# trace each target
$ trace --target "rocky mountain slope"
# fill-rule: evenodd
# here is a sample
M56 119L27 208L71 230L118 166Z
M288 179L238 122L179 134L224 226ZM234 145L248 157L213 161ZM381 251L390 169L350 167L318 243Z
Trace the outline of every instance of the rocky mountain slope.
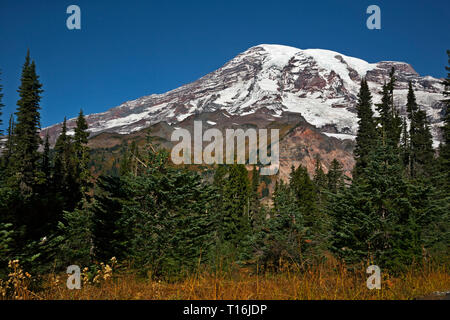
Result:
M128 135L162 122L166 123L170 128L185 127L193 120L202 118L212 124L228 122L231 126L253 125L260 127L270 122L281 127L291 123L287 120L295 116L297 120L288 136L282 136L280 160L290 158L299 152L287 152L285 145L297 149L310 145L311 151L301 153L295 160L311 167L309 159L315 151L324 155L326 168L333 150L341 150L341 157L348 171L353 164L351 159L351 148L342 140L353 139L357 131L357 122L355 107L361 77L366 77L376 103L380 101L381 86L387 80L390 69L394 66L398 80L395 92L395 102L403 115L407 111L405 107L408 81L412 81L419 105L426 110L432 124L434 138L437 145L439 138L438 128L442 114L442 95L443 87L440 80L429 76L420 76L408 63L388 61L372 63L331 51L318 49L301 50L296 48L278 45L257 45L240 54L220 68L193 82L163 94L154 94L124 103L105 112L87 116L91 138L103 133ZM48 131L53 144L60 131L60 123L42 130L42 136ZM72 119L68 121L68 128L73 128L76 122ZM321 143L333 149L326 151L325 147L319 147ZM233 122L223 120L233 117ZM291 144L294 140L302 145Z

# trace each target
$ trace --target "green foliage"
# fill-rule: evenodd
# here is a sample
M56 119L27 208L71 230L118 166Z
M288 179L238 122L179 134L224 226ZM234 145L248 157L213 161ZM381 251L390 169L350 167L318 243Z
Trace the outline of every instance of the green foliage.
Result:
M354 152L356 162L353 174L356 176L367 166L368 159L367 158L372 149L375 145L377 140L376 125L373 114L372 107L372 97L366 80L362 79L356 107L358 119L358 130ZM384 104L380 107L383 112L384 121L388 121L388 117L386 116L387 108L387 93L384 102Z
M131 205L126 181L119 177L107 176L103 176L98 179L97 183L98 191L94 197L94 202L92 208L92 227L94 256L99 261L105 261L113 257L120 259L127 255L128 242L126 243L126 234L124 228L120 225L123 217L123 208L128 205Z
M17 123L14 130L14 136L15 145L11 163L14 169L13 182L23 193L31 194L38 183L38 164L40 157L38 150L41 140L38 134L40 127L40 102L42 90L42 85L39 81L39 77L36 73L35 61L31 61L30 55L28 50L25 63L22 70L21 83L18 91L20 98L17 103L18 107L16 114L17 118Z
M336 193L344 188L345 184L344 178L343 167L339 162L337 159L333 159L328 174L327 172L328 190L333 193Z
M315 169L314 176L313 180L320 197L322 196L323 192L327 187L327 177L322 168L322 166L321 159L319 154L316 154L315 159Z
M237 249L241 242L249 232L250 224L250 206L251 188L247 170L243 164L234 164L227 167L228 171L226 180L223 187L221 214L221 236L222 240L230 242Z
M76 121L75 134L70 137L65 119L53 151L47 134L40 153L39 124L39 105L42 89L28 53L22 74L16 124L11 116L0 167L0 277L8 260L20 259L25 269L39 274L63 270L70 264L87 265L115 258L129 261L144 274L169 279L191 273L201 267L262 264L276 269L282 261L304 267L325 258L330 251L351 265L369 261L393 271L401 271L406 267L423 259L438 259L448 264L450 235L449 150L449 127L448 98L443 131L444 141L440 146L438 160L434 159L430 129L426 114L417 104L411 84L408 94L407 109L411 128L399 115L394 103L395 73L391 70L389 82L383 86L382 101L376 106L381 117L374 118L370 91L365 79L361 81L357 109L359 128L355 149L356 165L351 183L344 174L342 164L334 158L326 175L319 155L315 156L315 171L312 179L305 167L292 168L288 184L278 179L271 199L261 199L268 196L273 177L261 176L255 165L250 175L244 164L218 165L212 178L212 168L199 167L189 170L172 165L166 151L158 147L149 132L145 148L134 142L92 153L88 147L88 125L81 110ZM111 150L122 157L115 157L110 173L94 179L90 171L100 159L104 162ZM449 79L446 79L445 95L449 94Z
M278 268L280 261L283 261L298 265L302 265L306 263L308 244L311 240L309 230L305 225L303 213L299 206L298 200L289 185L285 184L281 181L276 187L273 196L274 205L270 217L264 224L264 239L261 248L259 260L265 266L271 268Z
M64 212L61 220L58 225L58 229L55 238L51 240L54 241L57 248L57 252L55 258L55 266L57 269L64 268L73 264L83 266L89 266L92 262L93 250L93 239L92 235L93 225L93 215L91 205L85 202L81 208L77 208L72 212Z
M309 176L306 168L300 165L299 165L297 169L291 168L291 171L289 185L294 195L298 207L304 214L304 219L306 227L312 227L318 223L318 218L317 197L316 190L313 182Z
M6 268L8 262L11 258L12 250L13 249L11 246L13 242L13 237L12 239L13 234L12 225L13 224L0 222L0 253L1 251L0 260L0 279L2 279L6 276L2 272L2 271L7 269Z
M88 125L84 117L82 109L80 111L78 117L76 121L76 126L74 132L74 137L73 146L74 154L71 156L74 157L75 167L75 181L79 190L82 196L86 197L90 188L92 187L91 181L91 174L89 168L89 163L90 159L89 148L87 147L89 134L88 130Z
M397 109L394 104L394 90L396 81L394 68L393 67L390 73L390 77L389 82L384 84L381 92L382 96L381 103L376 105L376 108L380 115L378 122L381 125L379 134L385 142L396 148L398 145L401 133L402 120L399 114Z
M433 163L434 153L432 146L432 136L430 130L430 125L425 111L421 110L417 105L415 95L410 81L407 99L407 105L408 117L410 120L410 128L409 135L410 141L408 150L406 145L404 147L408 152L409 158L408 165L411 177L415 177L423 175L429 175ZM404 137L406 134L406 130L404 127ZM403 144L408 143L405 140Z

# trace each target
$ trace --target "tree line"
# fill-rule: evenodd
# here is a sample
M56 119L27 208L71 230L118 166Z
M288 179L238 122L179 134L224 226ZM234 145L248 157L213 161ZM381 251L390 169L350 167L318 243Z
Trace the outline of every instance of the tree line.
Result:
M73 264L85 266L108 260L112 257L129 262L139 272L156 277L174 277L189 273L201 267L215 269L232 264L258 266L277 271L282 261L303 268L320 263L331 254L345 262L350 269L354 264L370 262L397 272L428 259L448 264L449 222L449 171L450 126L449 121L450 69L444 84L445 117L442 130L443 142L434 151L427 114L417 103L411 82L406 103L407 117L402 117L394 103L396 80L394 68L382 88L382 99L373 112L372 96L367 81L362 79L356 107L359 127L354 152L356 163L351 178L344 175L341 164L335 158L326 174L318 154L314 175L310 176L304 166L292 167L288 181L277 179L269 204L262 201L258 165L249 172L243 164L217 165L212 179L208 180L201 173L172 165L167 151L155 144L149 132L145 147L129 145L119 164L118 174L95 177L91 175L88 125L81 110L73 131L68 131L65 118L54 148L50 148L49 137L40 138L40 100L43 92L35 64L28 51L22 70L16 114L10 117L8 130L3 134L0 167L0 276L5 276L8 260L19 259L26 269L41 274L54 270L61 270ZM3 105L0 85L0 117Z

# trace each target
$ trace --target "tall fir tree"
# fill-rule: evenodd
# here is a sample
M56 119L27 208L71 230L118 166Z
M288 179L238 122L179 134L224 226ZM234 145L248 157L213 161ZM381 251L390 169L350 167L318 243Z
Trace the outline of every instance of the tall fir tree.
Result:
M323 170L322 165L320 154L316 154L314 158L316 160L315 161L314 182L316 187L319 194L322 194L323 192L327 187L327 180L326 175Z
M250 213L250 215L252 219L256 218L259 214L260 210L260 194L259 190L260 178L259 169L254 165L252 170L251 189Z
M14 132L15 147L12 164L15 170L15 183L23 193L31 193L37 182L40 155L38 151L41 141L39 136L40 124L40 102L42 90L42 85L39 81L39 77L36 73L36 69L35 62L31 60L29 51L28 51L22 71L21 84L18 91L20 98L17 103L18 107L16 114L17 120Z
M401 148L401 152L402 162L408 174L410 171L410 164L411 150L410 141L407 123L405 117L403 120L402 127L401 144L400 142Z
M421 234L423 229L433 220L432 210L434 206L430 201L430 194L427 189L414 187L404 176L400 159L396 148L381 141L371 154L368 164L362 179L355 180L350 187L335 195L330 203L329 214L333 216L332 251L349 263L365 261L396 271L400 271L414 262L422 261L422 248L425 242Z
M233 164L229 166L228 177L225 183L223 193L223 239L230 242L236 249L249 233L251 220L250 213L250 209L251 187L246 167L242 164Z
M376 108L380 115L379 119L380 129L380 135L383 141L389 144L395 148L397 148L399 144L401 134L402 120L394 103L394 92L396 80L394 67L392 68L389 74L389 82L384 84L381 92L382 96L381 103L377 104Z
M327 174L328 190L333 193L336 193L342 189L345 185L344 177L343 168L342 164L336 159L334 158L332 162L329 170Z
M41 166L41 170L43 173L45 177L45 179L47 183L51 183L51 163L50 148L49 137L48 132L45 137L44 143L44 147L42 155Z
M263 264L266 268L277 268L282 267L282 261L288 261L300 265L304 265L305 261L309 255L305 255L310 247L311 233L307 227L305 227L304 220L302 212L298 206L297 200L289 185L280 180L280 182L277 181L275 190L272 195L273 203L273 207L271 211L270 218L265 221L265 231L263 243L260 250L259 262Z
M367 159L369 154L373 149L377 139L376 128L376 124L373 116L372 105L372 98L366 79L362 79L360 90L358 96L358 102L356 106L358 119L358 130L354 152L356 162L353 174L356 178L367 165Z
M313 179L317 194L317 197L318 205L320 209L321 210L323 206L326 201L327 179L325 172L323 171L321 158L320 154L316 154L315 157L315 168L314 175Z
M292 166L290 176L289 185L297 202L297 205L303 216L305 226L316 232L320 230L320 214L318 206L318 197L314 183L311 179L306 168L301 165L299 165L296 169Z
M11 115L9 121L8 130L7 128L6 137L6 141L4 145L4 152L2 156L2 164L5 170L5 175L10 177L11 173L11 169L10 162L12 155L14 151L14 127L15 129L14 117L15 116Z
M414 169L413 176L429 176L434 162L434 155L433 142L430 128L430 124L425 111L419 108L419 109L415 114L415 123L417 126L414 136L411 136L412 155L412 159L414 162Z
M81 198L81 192L76 180L76 164L74 156L74 150L71 137L67 133L67 122L65 117L64 119L61 132L56 141L54 149L55 156L54 157L54 164L53 185L58 193L64 198L64 210L71 211L75 208Z
M409 150L409 164L408 162L409 173L411 177L415 177L418 175L430 174L431 166L433 161L434 153L432 146L432 136L430 130L430 125L425 111L420 109L417 103L414 91L411 82L409 82L409 87L407 97L407 112L410 122L409 139L410 137Z
M91 176L88 165L90 160L88 142L89 132L87 131L88 125L84 116L82 110L80 110L76 123L73 145L75 160L75 173L76 181L79 186L80 192L82 196L87 196L89 189L91 185Z

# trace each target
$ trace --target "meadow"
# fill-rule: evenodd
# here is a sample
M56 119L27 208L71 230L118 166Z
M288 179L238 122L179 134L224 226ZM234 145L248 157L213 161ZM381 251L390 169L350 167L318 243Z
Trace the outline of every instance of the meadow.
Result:
M312 267L302 271L293 266L285 264L276 272L233 266L227 271L214 272L200 271L176 281L167 281L138 276L136 270L129 269L124 265L102 264L95 274L90 274L85 267L81 275L82 285L81 289L69 290L66 285L68 274L51 274L41 278L39 290L32 290L34 277L21 269L18 263L10 263L11 271L9 280L0 284L1 299L34 300L198 300L369 300L405 300L438 297L432 293L449 291L450 285L450 275L448 267L431 263L413 268L399 275L393 276L382 272L381 289L369 290L366 285L368 276L365 272L365 265L351 272L339 262L331 260L316 267Z

